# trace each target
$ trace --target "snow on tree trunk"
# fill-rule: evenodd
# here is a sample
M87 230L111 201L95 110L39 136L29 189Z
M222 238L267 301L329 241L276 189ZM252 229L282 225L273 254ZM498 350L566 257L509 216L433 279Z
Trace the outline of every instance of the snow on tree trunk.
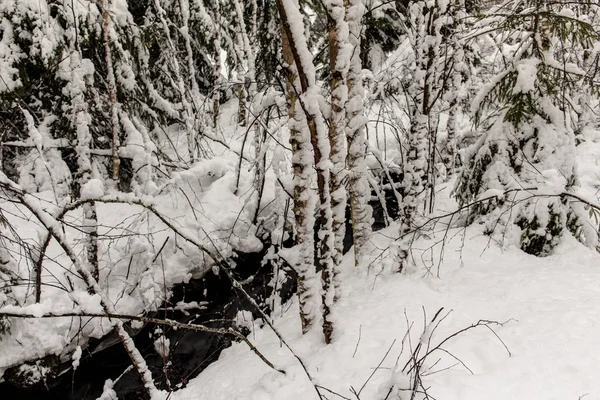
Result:
M363 114L364 90L362 80L362 66L360 57L362 20L365 8L362 0L343 0L346 11L346 19L349 30L348 41L352 47L352 53L347 77L348 99L346 106L346 126L345 130L348 144L347 166L349 173L348 183L355 258L355 266L361 265L364 259L366 243L371 232L372 216L372 210L368 203L371 195L368 179L368 172L365 159L367 150L367 145L365 135L365 129L366 119Z
M447 137L446 142L442 156L442 160L446 169L446 180L448 180L455 172L457 165L456 159L457 155L457 120L459 108L459 102L453 93L453 98L450 100L447 125Z
M113 61L110 44L111 44L111 20L108 9L109 0L100 0L99 5L101 9L102 17L102 31L103 37L104 55L107 68L107 83L109 96L109 100L111 120L112 146L112 179L117 183L119 179L119 172L120 162L119 153L120 141L119 118L117 99L117 92L114 72Z
M413 228L413 223L419 212L419 206L426 207L425 203L427 184L428 186L428 150L430 137L429 128L429 120L427 116L422 114L419 109L413 109L412 121L408 137L408 149L405 160L404 167L403 185L404 195L402 205L402 219L400 231L401 240L399 246L399 265L398 269L401 273L406 266L409 253L409 244L411 240L409 234Z
M309 134L313 152L314 164L317 174L317 185L319 204L315 228L317 239L316 243L317 257L317 264L321 271L324 292L323 297L323 330L326 343L331 341L333 330L333 324L329 318L330 310L335 296L333 283L334 265L334 236L332 230L332 217L330 187L330 147L327 130L320 107L319 89L316 83L316 73L312 57L305 38L303 20L297 3L292 0L278 0L277 4L283 26L296 67L300 85L301 94L298 100L305 117L306 125L301 128Z
M464 0L454 0L449 7L449 12L452 19L451 23L447 26L447 44L446 48L452 60L450 66L451 68L447 91L445 97L448 103L447 138L441 152L442 161L446 171L446 181L455 173L456 167L460 166L460 158L457 152L457 120L465 94L463 89L468 72L465 62L465 57L462 42L457 34L465 29L463 21L466 17L464 10Z
M312 151L309 133L304 129L305 121L297 96L298 77L294 63L294 58L288 37L284 29L282 20L281 35L282 39L282 54L286 72L286 96L289 116L290 142L292 149L292 158L294 193L294 204L293 208L297 240L298 255L293 266L297 273L297 292L299 301L302 330L304 334L312 327L318 317L319 309L320 283L317 277L314 261L314 231L315 221L313 213L317 200L311 189L312 165Z
M221 0L215 0L215 22L214 53L214 77L215 81L214 84L215 88L213 96L213 125L216 131L218 127L220 109L220 98L222 79L222 74L221 69L222 69L221 24Z
M84 194L89 186L94 186L96 182L92 182L92 165L90 151L90 147L92 140L92 135L90 131L91 116L89 112L89 107L85 96L87 89L86 80L93 79L94 67L90 59L82 59L78 44L74 42L71 46L71 54L61 62L59 72L60 77L67 81L63 92L69 97L71 122L76 138L75 150L77 157L77 184L79 188L79 195ZM97 281L99 277L98 264L98 223L95 203L93 201L85 204L82 208L83 213L82 230L85 235L85 252L92 276Z
M237 41L236 45L238 58L237 63L237 67L238 79L241 81L237 89L239 101L238 122L241 126L246 126L248 117L247 116L249 105L249 99L252 100L256 93L255 60L254 52L251 47L250 43L250 39L244 18L243 8L238 0L233 0L238 27Z
M409 37L415 60L411 68L410 81L407 86L407 96L410 109L410 126L407 139L407 154L404 164L403 186L404 194L400 234L402 238L399 248L399 272L405 268L408 256L410 236L415 220L420 212L424 214L433 211L434 195L435 163L438 116L439 112L435 107L443 92L446 84L444 76L451 75L452 64L449 55L448 39L442 36L442 27L449 28L448 24L451 20L444 17L449 4L436 0L432 2L418 1L412 2L409 7L410 26ZM422 210L418 209L422 204Z
M412 4L410 8L411 21L413 28L411 40L411 44L415 53L415 63L411 83L408 89L408 96L412 101L410 115L410 126L407 139L408 145L407 156L404 168L404 211L405 227L410 226L418 211L417 204L424 204L423 211L427 210L426 204L429 176L431 129L435 126L430 116L432 99L435 95L434 81L435 77L434 73L436 58L439 51L436 47L436 39L433 25L437 15L437 0L430 10L423 1L419 1Z
M250 128L253 137L254 159L254 177L253 181L254 193L250 214L253 215L252 220L256 222L260 208L260 202L262 197L265 174L266 155L263 147L266 128L260 129L260 124L256 119L264 110L254 104L257 93L256 70L256 54L258 50L255 45L257 38L257 18L258 6L254 0L251 4L252 11L250 24L246 24L244 17L244 10L239 0L233 0L233 4L237 23L236 48L237 62L236 66L240 82L237 91L239 101L238 122L241 126L246 126L248 122L248 114L254 118L253 124Z
M191 92L192 96L191 101L196 111L200 110L202 101L203 101L198 84L196 76L196 72L194 56L192 48L190 32L189 31L190 7L189 0L179 0L180 10L182 22L182 26L179 30L179 32L184 38L186 52L187 74L189 75L191 83ZM193 126L196 130L197 126Z
M334 264L333 279L335 298L339 297L339 274L338 267L341 262L343 254L343 242L345 235L347 196L345 182L347 178L346 167L347 150L345 132L346 121L345 108L348 98L348 88L346 84L346 80L350 64L352 46L348 43L349 37L348 25L345 20L345 9L343 0L329 0L326 4L328 15L328 34L330 54L330 60L331 114L329 124L330 158L332 164L330 185L331 189L332 227L334 235L334 247L333 260Z
M257 223L260 210L261 201L263 194L266 175L266 142L267 128L265 127L261 128L257 126L255 129L254 138L255 159L254 162L254 175L253 184L256 198L254 207L253 218L252 220L255 225ZM265 125L268 126L271 109L270 106L267 112Z

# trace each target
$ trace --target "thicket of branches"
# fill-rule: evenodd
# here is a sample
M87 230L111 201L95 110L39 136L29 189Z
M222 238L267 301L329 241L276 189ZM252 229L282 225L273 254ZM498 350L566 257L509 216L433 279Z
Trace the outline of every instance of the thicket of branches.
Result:
M489 235L510 232L524 251L540 256L549 254L568 230L590 247L598 247L597 223L593 225L594 202L579 196L575 149L589 127L597 126L600 40L600 9L594 1L508 0L485 5L462 0L408 1L358 0L266 0L38 1L11 0L0 3L0 312L0 342L24 328L18 316L81 316L76 332L61 354L65 358L104 329L116 329L151 398L161 396L123 321L171 323L146 316L168 304L172 286L211 270L224 273L268 321L264 308L253 300L238 278L234 255L265 250L265 261L272 269L270 310L278 311L277 296L287 268L295 278L303 333L320 326L326 344L335 339L335 326L330 313L340 295L340 273L345 239L351 238L356 268L367 268L374 206L380 208L383 225L397 223L399 237L394 270L401 272L411 266L411 245L416 234L434 220L436 187L454 178L461 222L486 222ZM44 354L25 353L5 368L37 360ZM217 332L243 338L239 331L225 330ZM190 324L189 329L213 329ZM259 357L271 364L249 343Z

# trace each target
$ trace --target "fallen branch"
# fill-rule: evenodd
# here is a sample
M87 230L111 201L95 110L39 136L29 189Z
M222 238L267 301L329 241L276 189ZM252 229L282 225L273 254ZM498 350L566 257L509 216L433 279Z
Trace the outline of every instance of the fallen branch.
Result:
M40 318L55 318L76 317L101 318L138 321L148 323L153 323L159 325L166 325L171 327L203 332L220 334L233 336L245 342L252 351L267 365L271 368L279 372L284 373L284 371L277 369L252 343L248 338L239 332L231 328L212 328L197 324L183 323L167 319L161 319L149 317L115 313L97 313L77 312L55 313L50 312L40 315L36 315L16 312L4 311L0 308L0 317L25 318L35 319Z

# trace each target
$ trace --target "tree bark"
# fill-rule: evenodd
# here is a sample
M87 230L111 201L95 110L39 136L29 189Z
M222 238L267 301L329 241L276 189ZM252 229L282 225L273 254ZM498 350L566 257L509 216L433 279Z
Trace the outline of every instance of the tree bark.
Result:
M330 157L332 165L330 186L331 190L332 225L334 236L334 286L340 286L337 282L337 267L341 262L343 251L343 241L345 234L345 215L347 200L345 181L347 177L346 170L346 160L347 150L345 132L346 121L345 108L348 97L348 88L346 84L346 79L349 67L349 60L342 48L350 44L339 41L348 39L348 25L345 20L345 12L343 0L331 0L327 2L328 20L328 33L330 56L331 115L329 125Z
M306 43L303 32L291 26L289 13L294 20L302 18L298 9L298 5L290 1L277 0L277 4L284 33L287 38L289 48L294 60L300 83L301 94L298 102L302 109L310 137L313 153L314 166L316 170L319 205L315 227L316 237L317 265L321 271L322 279L325 283L325 300L323 304L324 323L323 328L326 342L330 342L333 331L333 325L328 317L334 296L332 283L334 267L333 259L334 243L334 236L332 230L332 218L330 188L330 170L328 165L330 149L328 135L318 102L318 88L315 81L315 71L310 52Z
M214 69L215 88L213 96L213 125L216 131L218 125L220 110L220 94L222 78L221 74L222 64L222 57L221 53L222 49L221 44L221 7L220 0L215 0L215 24L216 28L215 32L214 45L215 50L214 57L215 64Z
M349 99L346 105L346 133L348 144L347 164L349 172L349 193L353 234L355 261L356 266L361 265L366 255L365 248L371 231L372 215L372 210L368 203L371 195L368 180L367 167L365 159L367 151L367 142L365 132L366 119L363 114L364 91L361 76L362 66L360 57L362 22L362 17L364 13L364 6L362 0L344 0L346 11L346 18L349 28L349 41L353 48L347 79L347 83L349 94Z
M115 182L119 182L119 176L120 160L119 156L120 138L118 109L116 84L114 72L113 61L110 45L110 40L111 20L108 10L109 0L99 0L99 4L101 8L102 16L102 26L104 53L107 70L107 81L111 119L112 145L112 178Z
M294 188L294 204L293 208L297 238L297 243L299 255L294 266L298 275L297 280L301 323L303 334L309 331L318 315L318 309L315 305L319 295L314 258L314 220L313 213L315 202L310 190L311 173L310 152L310 139L301 125L305 123L299 108L296 85L298 78L294 64L294 59L288 37L282 24L281 30L282 46L282 53L286 75L286 97L290 122L290 143L292 147L292 160Z

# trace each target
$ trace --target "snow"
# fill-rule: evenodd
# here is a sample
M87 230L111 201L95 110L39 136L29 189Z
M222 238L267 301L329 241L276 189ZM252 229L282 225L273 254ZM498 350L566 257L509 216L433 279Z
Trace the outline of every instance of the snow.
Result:
M343 297L334 307L335 340L330 346L324 345L317 331L301 336L297 314L297 302L293 301L292 310L274 323L305 363L316 383L349 398L351 386L357 389L365 383L395 339L390 354L366 385L360 399L382 399L393 382L406 382L406 377L398 374L395 368L407 362L407 347L397 363L407 328L406 316L413 323L412 342L415 346L421 334L424 309L429 320L441 306L452 313L439 326L433 336L433 343L438 343L450 334L482 319L507 323L493 328L512 355L489 329L481 327L450 340L444 348L462 361L473 373L459 365L443 371L457 361L441 351L428 362L429 366L441 358L434 370L441 371L423 378L433 398L462 400L497 399L575 399L586 394L592 398L600 397L600 384L594 371L600 361L599 316L596 306L600 300L598 253L583 247L569 236L550 258L538 258L526 255L514 246L504 250L490 245L477 226L465 232L466 245L461 252L462 235L459 230L452 230L449 236L456 235L447 246L441 266L441 278L424 277L424 265L405 276L376 269L381 275L355 269L347 257L342 278ZM173 400L220 399L317 399L314 389L296 361L267 327L256 328L250 336L258 348L274 363L285 367L286 375L269 370L242 344L236 344L222 353L221 357L183 390L172 395ZM384 234L373 237L377 245L385 245ZM420 241L415 247L424 247L426 241Z
M164 336L162 335L159 337L153 342L154 348L157 354L164 359L168 359L170 351L170 340Z
M139 206L128 204L134 201L142 201L149 205L154 205L175 225L188 224L189 216L195 212L201 220L193 225L194 229L185 229L190 237L206 239L206 245L217 245L223 255L230 255L233 248L254 250L260 249L261 243L254 237L243 211L244 201L231 194L233 163L221 158L201 163L162 189L164 193L156 197L137 197L133 194L105 195L100 180L92 179L82 188L82 198L99 198L120 203L96 203L98 217L108 228L99 227L99 235L113 235L120 244L104 249L112 254L100 264L102 287L109 286L110 290L106 293L116 312L136 315L145 310L156 310L164 300L165 286L170 288L176 283L189 281L192 275L202 276L209 261L194 247L174 240L164 241L169 235L157 219L148 217ZM49 354L67 355L76 348L70 344L74 332L81 328L80 344L83 348L88 337L103 337L113 328L108 319L47 319L15 319L11 324L11 335L2 338L0 349L0 374L8 367ZM46 264L42 280L45 285L40 304L6 306L2 311L31 314L37 316L52 312L104 312L99 295L91 295L79 280L74 280L75 290L70 293L60 288L69 285L64 273L72 267L62 251L53 240L46 255L54 262ZM31 206L41 215L44 222L55 229L59 236L76 244L81 242L82 232L68 228L65 235L52 217L58 208L52 205L50 192L26 196ZM28 222L12 217L21 215L24 210L4 201L1 206L24 239L38 241L39 226L28 212L24 214ZM150 268L157 251L165 243L160 260L170 267L164 271L160 268ZM120 236L131 229L150 234L149 238ZM70 222L80 221L80 209L67 214L65 219ZM27 277L31 268L28 264L22 263L20 274ZM24 284L19 290L19 299L23 298L31 288ZM188 305L178 304L177 309L192 309L202 305L193 303ZM231 228L239 235L231 240ZM128 281L122 278L131 271ZM0 175L2 182L6 183L6 176ZM8 184L18 190L19 186ZM188 199L195 199L190 205Z
M408 360L407 327L412 324L410 336L413 348L433 331L432 345L436 345L450 335L483 319L504 323L490 328L477 327L450 340L442 347L453 356L442 351L434 352L424 367L432 369L423 378L432 398L456 400L557 399L600 398L600 384L594 371L600 360L600 315L596 305L600 302L600 255L567 234L550 257L538 258L526 254L508 240L502 246L483 234L484 226L452 227L447 231L443 222L439 228L414 242L412 256L416 264L404 274L395 273L389 255L395 252L397 229L394 225L371 235L369 267L355 268L351 252L344 258L340 283L341 296L332 311L335 333L333 344L325 345L318 327L302 336L296 297L283 307L287 312L276 316L273 323L293 350L304 362L315 383L348 398L354 398L350 388L358 390L365 384L360 399L384 399L393 384L403 389L409 385L408 376L400 371ZM312 385L297 361L267 326L245 323L252 331L249 338L268 359L285 370L285 375L269 369L241 342L221 352L221 357L181 390L172 394L173 400L222 399L267 399L305 400L318 398ZM587 145L578 147L576 157L580 164L581 196L595 200L600 149L599 132L587 130ZM448 195L454 183L450 182L438 195L436 216L457 207ZM430 326L423 335L423 319L430 320L441 307L449 314L434 331ZM554 169L546 169L543 176L562 185L564 178ZM479 197L502 196L503 190L491 188ZM322 389L321 393L330 399L338 397ZM444 237L449 239L443 247L439 241ZM284 257L294 257L289 249Z
M75 370L79 367L82 354L82 351L81 346L77 346L72 356L72 365L74 370Z
M534 90L537 77L537 65L541 62L535 58L527 58L529 59L522 60L516 65L517 75L517 79L515 84L513 88L513 94L522 93L526 93L530 92Z
M81 200L99 199L104 195L105 191L104 187L104 183L99 179L91 179L81 187Z
M141 314L158 310L170 296L169 287L220 269L198 246L227 259L235 252L262 251L260 236L269 233L272 243L280 243L290 235L293 205L287 208L289 193L301 188L297 196L316 209L314 149L326 154L316 167L360 179L358 189L379 184L364 164L369 161L388 175L402 169L406 98L389 108L389 92L403 98L402 79L410 78L415 86L428 75L423 65L415 71L404 71L423 61L423 52L431 46L440 61L441 28L452 20L442 15L429 32L414 32L390 55L374 44L370 50L382 57L373 71L362 71L358 51L362 16L368 9L376 18L395 4L380 1L324 0L336 22L340 45L337 69L350 76L332 92L346 109L337 112L348 133L358 137L350 145L356 164L342 156L327 161L329 150L327 125L334 116L314 50L327 43L306 30L304 17L317 21L316 11L295 0L282 0L308 81L300 98L316 123L319 146L312 148L299 102L289 128L298 130L303 151L291 158L287 145L290 134L286 118L259 120L270 136L264 143L257 141L251 159L265 157L265 191L259 205L252 185L253 165L240 143L245 130L231 126L238 107L235 97L221 107L217 132L204 124L205 95L200 93L195 75L206 75L197 53L222 65L222 70L208 75L226 79L233 75L247 78L250 115L274 106L285 116L285 97L277 86L258 94L255 73L257 0L223 2L223 25L235 13L240 20L217 30L202 0L154 1L161 30L164 64L152 69L142 30L134 24L126 0L110 0L116 78L122 105L117 114L124 141L119 155L131 159L133 193L117 193L100 179L104 172L95 147L100 126L94 101L102 101L96 90L105 86L95 57L85 58L72 44L77 27L72 18L91 24L82 29L100 29L98 8L90 1L78 2L73 13L62 13L65 2L54 4L65 21L42 17L50 12L46 0L0 0L0 12L10 17L0 20L0 93L10 98L23 82L17 66L29 58L39 58L63 82L62 117L68 116L75 134L80 175L72 175L58 148L72 145L62 131L53 131L63 119L36 107L23 107L23 141L11 144L34 149L18 160L19 187L0 174L0 182L16 192L26 191L28 210L3 197L0 207L0 274L7 267L29 284L0 286L0 311L41 317L51 313L69 312ZM535 259L517 248L521 230L510 225L501 239L484 235L490 224L465 227L446 218L415 241L409 258L414 263L401 275L395 272L398 224L365 239L364 262L355 268L352 251L344 258L335 290L340 299L333 304L332 291L324 295L335 327L332 345L324 345L319 321L303 336L296 296L287 304L273 306L274 323L294 352L305 362L313 382L347 398L373 399L400 398L411 379L403 370L412 346L426 347L481 319L504 322L490 330L481 326L451 339L425 363L424 382L434 399L541 399L600 398L595 371L600 359L599 285L598 222L600 215L587 204L598 204L600 133L586 126L580 138L586 142L576 150L568 116L545 97L537 102L545 117L536 116L516 130L500 122L489 130L488 142L506 143L506 138L518 135L527 145L511 160L496 159L485 174L486 186L474 198L506 198L506 190L532 186L542 198L518 209L518 215L537 216L542 226L549 224L549 213L535 213L559 203L565 190L582 201L571 200L570 209L582 224L578 236L587 248L566 232L551 256ZM169 395L170 399L316 399L316 390L294 356L268 327L246 311L238 313L235 324L252 329L249 339L286 374L267 368L245 344L235 343L183 390ZM0 371L54 353L77 369L89 338L101 337L115 327L131 351L133 344L120 320L78 318L10 318L11 333L0 336ZM509 73L517 76L512 95L535 91L539 60L527 57L532 37L525 33L499 44L508 68L495 73L472 102L474 112L489 106L499 85ZM319 319L322 286L313 264L313 213L309 211L300 229L308 241L290 249L267 248L267 259L286 260L306 275L311 298L304 311ZM56 235L48 247L41 277L43 288L40 304L32 304L33 267L18 258L12 244L5 244L4 217L28 245L45 241L47 225ZM81 176L80 200L103 199L95 205L96 220L78 208L57 219L62 207L71 200L71 179ZM85 254L86 234L98 230L100 255L98 281L84 283L72 276L91 278ZM546 67L562 69L577 78L587 71L548 52L541 57ZM457 208L448 196L454 182L438 186L435 217ZM215 55L196 50L198 30L224 47ZM153 388L152 377L139 351L132 355L155 399L168 395ZM370 98L385 99L363 113L363 78L372 82ZM449 0L412 2L422 21L422 5L445 13ZM167 359L171 344L164 336L154 337L154 350ZM458 95L467 99L467 86L457 81L458 89L438 98L443 103ZM185 312L202 308L205 304L179 302L171 308ZM116 399L113 380L107 380L101 399ZM291 162L311 167L292 180ZM449 119L442 104L434 110L442 127ZM201 132L206 159L190 140ZM438 326L424 326L442 306L444 310ZM374 132L366 162L363 133ZM231 56L239 56L240 71L232 71ZM131 110L131 96L140 102L140 114ZM466 132L471 121L463 114L460 129ZM515 178L508 160L524 170ZM344 188L332 194L332 199L343 202ZM523 201L531 192L519 191L513 199ZM21 27L24 16L31 18L29 32ZM67 56L54 60L56 49L67 50ZM577 185L569 185L577 161ZM161 221L147 209L151 207L166 218ZM252 209L263 206L255 224ZM165 69L164 82L152 76ZM471 149L462 151L468 160L476 153ZM421 169L426 165L424 157L413 164ZM31 373L43 379L39 364ZM495 19L489 18L477 25L483 28ZM322 388L328 399L338 397ZM473 147L481 150L486 138ZM16 36L27 45L15 45ZM123 48L130 39L135 48ZM588 103L597 109L597 98Z

